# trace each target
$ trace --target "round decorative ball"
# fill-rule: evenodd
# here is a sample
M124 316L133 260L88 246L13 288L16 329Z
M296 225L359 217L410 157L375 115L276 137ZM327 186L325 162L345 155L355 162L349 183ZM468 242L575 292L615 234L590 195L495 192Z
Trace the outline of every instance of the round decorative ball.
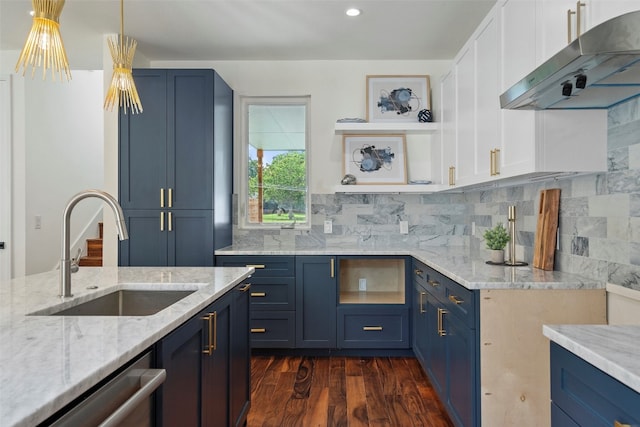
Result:
M420 123L421 122L432 122L433 117L431 111L427 109L424 109L419 111L417 116Z

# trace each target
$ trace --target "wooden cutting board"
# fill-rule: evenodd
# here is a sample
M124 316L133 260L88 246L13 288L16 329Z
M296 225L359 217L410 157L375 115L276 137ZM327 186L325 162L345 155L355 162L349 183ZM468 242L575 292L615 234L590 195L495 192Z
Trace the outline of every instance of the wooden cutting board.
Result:
M537 218L537 224L534 244L533 267L545 270L553 270L554 266L554 257L556 245L556 237L558 225L558 217L560 197L560 189L549 189L540 191L540 200Z

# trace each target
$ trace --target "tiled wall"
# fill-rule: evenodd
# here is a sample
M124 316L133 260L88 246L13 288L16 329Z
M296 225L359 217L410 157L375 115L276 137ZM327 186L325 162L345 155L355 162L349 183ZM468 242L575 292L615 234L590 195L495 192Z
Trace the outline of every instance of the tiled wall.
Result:
M609 110L608 161L608 172L558 180L487 190L479 190L458 194L408 195L370 195L312 194L312 229L308 231L293 230L249 231L234 229L234 245L248 245L275 249L287 247L302 249L349 244L367 248L404 245L414 247L457 245L469 245L480 250L485 246L480 236L486 228L498 222L506 223L508 206L515 205L517 213L517 259L531 262L536 222L536 211L540 190L547 188L561 188L560 219L560 249L556 253L555 270L581 274L640 290L640 100L636 99ZM407 220L410 226L408 235L399 234L398 220ZM323 234L324 219L333 219L333 234ZM472 223L476 224L476 235L471 237Z

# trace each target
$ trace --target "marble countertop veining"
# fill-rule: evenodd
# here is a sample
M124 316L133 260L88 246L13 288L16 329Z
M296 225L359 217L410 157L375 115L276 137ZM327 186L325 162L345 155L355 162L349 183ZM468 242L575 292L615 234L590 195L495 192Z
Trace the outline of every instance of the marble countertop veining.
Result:
M640 338L640 326L636 325L543 325L543 334L551 340L634 390L640 394L640 361L638 357Z
M283 248L263 248L230 246L216 251L215 255L405 255L412 256L434 269L469 289L605 289L605 282L578 275L554 271L546 271L529 266L515 267L486 264L486 254L482 252L474 252L466 247L442 247L418 248L398 247L364 248L356 246L351 247L347 246L305 249Z
M59 270L0 282L0 425L4 427L15 426L32 426L41 422L113 372L230 290L253 272L253 268L175 267L97 267L83 268L72 276L72 291L75 297L63 299L59 295ZM68 304L69 300L87 300L123 287L132 288L161 288L197 290L154 316L35 316L29 314L59 303ZM98 286L97 290L88 290L87 286Z

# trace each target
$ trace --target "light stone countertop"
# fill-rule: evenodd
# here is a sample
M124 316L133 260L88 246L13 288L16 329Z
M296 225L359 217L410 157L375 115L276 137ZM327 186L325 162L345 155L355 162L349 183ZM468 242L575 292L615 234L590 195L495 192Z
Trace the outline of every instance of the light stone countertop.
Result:
M154 315L137 317L131 316L29 316L28 314L71 300L59 298L59 270L0 282L0 425L4 427L15 426L32 426L41 422L149 347L237 285L253 272L252 268L176 267L96 267L83 269L72 275L73 300L84 300L122 288L156 288L198 290L192 294ZM98 286L98 290L86 290L87 286Z
M458 247L402 248L385 247L377 248L369 248L341 246L316 249L264 248L230 246L215 251L215 255L373 255L405 255L412 256L439 272L471 290L482 289L604 289L607 283L583 276L555 271L546 271L529 266L517 267L490 265L486 264L487 254L483 252L476 253L465 247Z
M543 334L551 340L634 390L640 394L640 360L638 356L640 349L640 326L636 325L543 325Z

